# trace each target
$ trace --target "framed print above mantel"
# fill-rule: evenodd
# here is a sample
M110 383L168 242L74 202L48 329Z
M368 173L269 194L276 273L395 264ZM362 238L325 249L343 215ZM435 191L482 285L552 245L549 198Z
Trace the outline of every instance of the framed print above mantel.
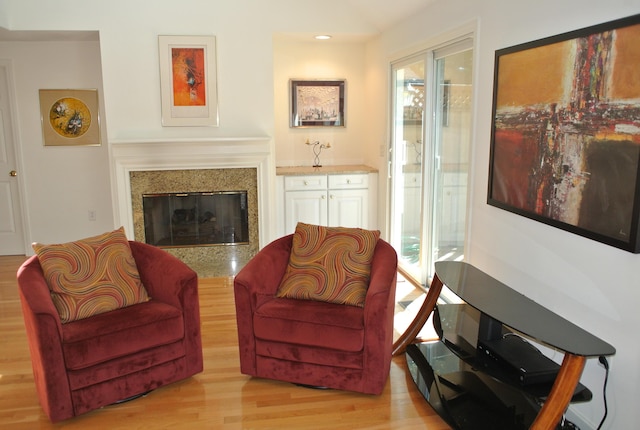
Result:
M639 221L640 207L640 75L637 68L640 63L640 14L618 20L496 51L495 60L493 109L488 192L488 204L629 252L640 253Z
M217 80L216 41L215 36L158 36L159 48L160 74L161 87L162 126L218 126L219 117L218 112Z
M96 89L40 89L39 94L41 122L44 146L99 146L101 142L98 93Z
M290 82L290 127L345 127L345 89L346 83L345 79L335 80L292 80Z

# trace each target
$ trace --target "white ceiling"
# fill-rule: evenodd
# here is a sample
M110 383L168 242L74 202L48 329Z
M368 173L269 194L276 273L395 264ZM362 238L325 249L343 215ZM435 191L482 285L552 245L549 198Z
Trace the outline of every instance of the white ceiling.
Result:
M31 42L54 41L98 41L99 39L98 31L10 31L4 28L0 27L0 41L22 41Z
M362 19L378 32L383 31L424 8L435 0L341 0L352 8ZM0 41L99 41L98 31L10 31L0 27ZM367 38L371 36L370 34L356 36Z
M347 3L351 5L362 14L363 18L380 31L383 31L406 18L408 18L416 12L423 9L435 0L346 0Z

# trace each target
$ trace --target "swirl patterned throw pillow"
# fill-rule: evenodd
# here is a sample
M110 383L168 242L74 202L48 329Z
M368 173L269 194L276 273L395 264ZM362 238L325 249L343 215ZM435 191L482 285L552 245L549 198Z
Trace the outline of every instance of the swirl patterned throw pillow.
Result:
M32 245L37 255L50 290L53 302L60 316L62 324L150 300L142 283L123 228L120 229L100 235L68 243L47 245L36 243Z
M278 297L312 300L363 307L370 278L371 263L380 232L355 228L327 227L298 223L294 234L289 263L276 295Z

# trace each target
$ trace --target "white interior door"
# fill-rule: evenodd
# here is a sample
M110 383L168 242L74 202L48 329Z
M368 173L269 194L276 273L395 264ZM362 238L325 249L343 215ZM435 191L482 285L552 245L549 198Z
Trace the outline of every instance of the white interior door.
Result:
M12 100L9 91L11 87L10 62L6 60L0 60L0 255L25 255L25 246L19 190L20 173L18 170L12 116Z

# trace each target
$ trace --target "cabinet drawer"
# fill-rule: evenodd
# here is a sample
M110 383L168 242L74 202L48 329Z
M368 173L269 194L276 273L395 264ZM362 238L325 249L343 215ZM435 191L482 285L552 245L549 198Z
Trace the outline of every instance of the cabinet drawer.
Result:
M313 176L286 176L284 179L284 186L286 191L312 190L327 189L327 175L315 175Z
M368 187L368 174L343 174L339 175L329 175L329 189L345 189L364 188Z

